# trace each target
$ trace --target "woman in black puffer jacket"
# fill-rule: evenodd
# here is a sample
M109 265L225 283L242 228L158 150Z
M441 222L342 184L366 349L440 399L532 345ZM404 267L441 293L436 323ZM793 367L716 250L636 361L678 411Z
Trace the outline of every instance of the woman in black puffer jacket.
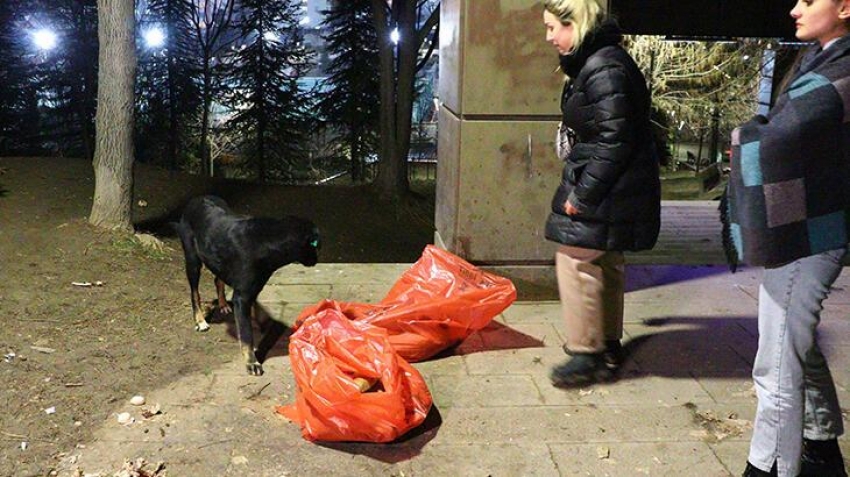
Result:
M624 252L651 249L657 241L660 225L660 190L659 167L649 122L650 100L644 77L629 54L621 47L622 35L616 23L605 18L598 0L545 0L544 22L548 40L559 50L561 70L569 77L562 95L562 123L559 129L558 151L565 163L561 183L552 201L552 211L546 225L546 238L561 244L556 254L556 269L564 317L567 325L567 341L564 348L572 358L552 370L551 378L555 386L579 385L609 379L620 365L624 290Z

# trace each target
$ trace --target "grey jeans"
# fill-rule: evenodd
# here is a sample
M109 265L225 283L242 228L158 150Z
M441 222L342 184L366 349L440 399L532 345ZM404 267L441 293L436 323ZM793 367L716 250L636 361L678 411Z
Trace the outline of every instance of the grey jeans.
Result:
M759 331L758 349L753 368L753 374L758 400L758 404L749 456L750 464L768 472L776 461L779 477L796 476L799 472L803 437L814 440L834 439L843 434L843 422L834 384L826 361L818 345L816 330L819 323L822 304L842 269L841 261L847 249L843 248L803 258L777 268L766 268L759 291L758 327Z

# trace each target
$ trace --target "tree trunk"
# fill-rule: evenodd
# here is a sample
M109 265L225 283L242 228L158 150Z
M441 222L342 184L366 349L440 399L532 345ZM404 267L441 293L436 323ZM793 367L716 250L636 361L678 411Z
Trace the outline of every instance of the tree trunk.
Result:
M401 28L397 56L398 56L395 113L395 134L394 161L397 165L393 182L391 186L400 195L409 191L408 170L408 156L410 149L412 125L412 114L415 91L415 86L419 49L421 42L418 38L419 34L416 28L417 13L416 2L399 2L398 20Z
M212 81L209 60L204 57L203 64L203 89L202 93L203 101L203 107L201 121L201 129L199 149L199 156L201 163L202 176L211 176L213 171L209 159L209 143L208 143L210 132L210 116L212 101Z
M395 57L394 46L390 39L390 27L385 0L373 0L373 16L378 37L379 53L380 99L379 127L378 172L374 182L382 196L394 196L398 193L395 189L396 177L398 168L395 159L395 103L396 99L395 92L396 79L395 70Z
M111 229L132 230L131 216L134 154L133 147L133 129L134 87L136 60L134 45L134 0L98 0L99 75L98 104L96 115L96 140L94 157L95 187L93 204L89 221L94 225Z
M399 198L409 191L409 184L407 171L411 129L415 81L419 48L428 32L436 23L440 13L436 9L421 30L417 30L417 0L394 0L387 10L387 0L372 0L375 26L378 37L380 64L380 138L378 172L375 184L381 196ZM399 27L399 43L395 46L390 40L390 28Z

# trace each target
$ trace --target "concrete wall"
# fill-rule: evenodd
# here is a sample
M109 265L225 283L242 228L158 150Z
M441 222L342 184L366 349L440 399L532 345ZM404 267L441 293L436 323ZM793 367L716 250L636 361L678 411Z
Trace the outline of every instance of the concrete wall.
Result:
M437 174L436 243L475 263L494 265L551 265L555 246L543 239L543 229L551 198L560 178L561 164L554 154L554 135L560 115L559 100L564 77L554 69L558 66L557 53L545 39L542 2L527 0L444 0L441 5L440 66L439 164Z

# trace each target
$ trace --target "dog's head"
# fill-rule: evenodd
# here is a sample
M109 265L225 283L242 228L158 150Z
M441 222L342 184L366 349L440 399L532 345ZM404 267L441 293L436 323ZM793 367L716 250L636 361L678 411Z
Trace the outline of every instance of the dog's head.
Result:
M301 246L300 258L299 258L298 262L305 266L310 267L315 265L318 261L318 254L321 244L318 228L314 225L310 224L309 230L305 235L305 239Z

